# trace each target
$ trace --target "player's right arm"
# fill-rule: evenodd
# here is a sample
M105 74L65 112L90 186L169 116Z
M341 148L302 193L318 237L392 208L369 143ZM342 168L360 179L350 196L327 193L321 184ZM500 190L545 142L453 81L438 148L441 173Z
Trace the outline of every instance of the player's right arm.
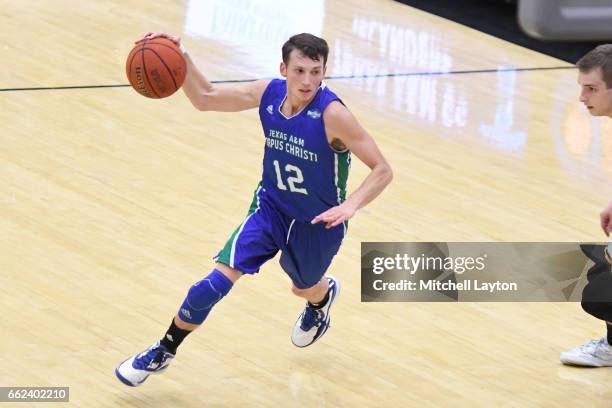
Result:
M187 72L182 88L194 107L202 111L236 112L250 109L258 107L262 96L270 80L260 80L237 84L231 84L219 86L212 84L197 67L187 52L183 52L187 66ZM164 33L153 33L149 32L144 35L140 41L161 37L167 38L172 41L178 46L180 46L180 38Z
M187 74L182 87L184 92L191 102L193 106L202 111L235 112L255 108L259 106L264 91L270 81L268 80L260 80L237 84L230 84L219 86L210 83L194 63L189 54L185 53L184 55L187 63Z

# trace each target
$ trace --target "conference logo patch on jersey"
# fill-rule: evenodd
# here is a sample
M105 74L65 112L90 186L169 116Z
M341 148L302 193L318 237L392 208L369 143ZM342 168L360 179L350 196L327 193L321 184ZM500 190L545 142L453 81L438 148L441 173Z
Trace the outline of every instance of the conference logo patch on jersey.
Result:
M308 110L306 115L313 119L319 119L321 116L321 112L317 109L313 110Z
M273 113L273 105L268 105L266 109L266 110L271 116Z

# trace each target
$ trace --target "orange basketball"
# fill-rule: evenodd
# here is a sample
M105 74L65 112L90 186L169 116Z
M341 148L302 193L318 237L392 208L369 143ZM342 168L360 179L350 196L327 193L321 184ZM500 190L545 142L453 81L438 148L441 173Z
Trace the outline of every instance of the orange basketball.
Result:
M126 73L131 86L139 93L150 98L165 98L176 92L182 85L186 75L186 63L181 51L173 42L165 38L156 38L136 44L129 54L126 63Z

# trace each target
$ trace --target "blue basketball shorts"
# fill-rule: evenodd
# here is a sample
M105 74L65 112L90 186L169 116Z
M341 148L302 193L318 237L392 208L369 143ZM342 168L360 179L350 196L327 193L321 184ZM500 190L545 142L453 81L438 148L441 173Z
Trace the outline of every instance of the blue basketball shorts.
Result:
M215 261L229 266L245 274L256 274L262 265L281 251L280 265L289 276L297 288L304 289L314 286L324 275L341 246L346 230L345 222L331 229L326 229L323 223L314 224L290 218L275 208L273 202L266 198L264 190L260 186L256 191L246 218L234 232L223 248L215 258Z

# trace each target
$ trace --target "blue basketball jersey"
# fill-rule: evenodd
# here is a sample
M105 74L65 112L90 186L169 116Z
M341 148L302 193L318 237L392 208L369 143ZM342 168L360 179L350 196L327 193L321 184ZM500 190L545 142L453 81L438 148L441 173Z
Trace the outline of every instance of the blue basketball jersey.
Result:
M351 157L348 150L341 152L335 151L328 143L323 120L323 113L326 107L335 100L342 101L322 83L312 101L302 110L291 117L286 117L280 109L287 96L286 80L274 79L268 85L262 96L259 111L266 143L263 162L262 197L271 200L275 206L289 217L308 223L317 215L343 202L346 195L346 186Z

